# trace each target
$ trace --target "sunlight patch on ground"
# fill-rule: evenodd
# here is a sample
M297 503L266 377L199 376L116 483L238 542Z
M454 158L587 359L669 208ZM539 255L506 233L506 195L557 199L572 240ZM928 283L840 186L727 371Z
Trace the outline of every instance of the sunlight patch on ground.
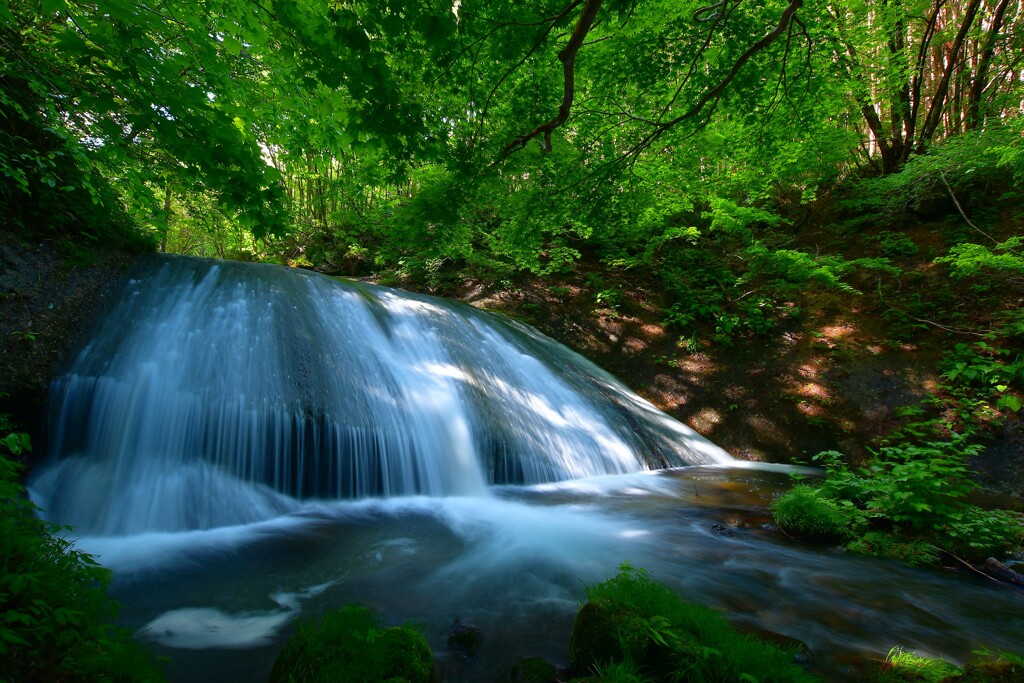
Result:
M625 345L626 349L637 352L645 350L649 345L648 343L642 340L635 338L630 338L626 340Z
M722 422L722 416L718 411L710 407L704 407L697 411L691 420L696 430L702 432L716 426Z
M656 339L664 336L665 331L662 325L648 323L641 325L640 330L648 339Z

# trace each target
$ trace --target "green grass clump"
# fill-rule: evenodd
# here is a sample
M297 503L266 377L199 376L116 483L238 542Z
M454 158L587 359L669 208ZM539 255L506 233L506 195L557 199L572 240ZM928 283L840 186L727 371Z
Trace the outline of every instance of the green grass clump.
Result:
M871 679L876 683L899 683L904 682L927 683L938 683L961 674L961 670L953 665L940 659L927 658L905 650L900 647L894 647L889 653L885 661Z
M327 614L319 624L306 624L288 641L276 660L270 675L270 683L330 683L338 681L359 681L363 683L429 683L433 668L433 655L423 635L409 626L381 628L376 616L367 608L356 605L349 605Z
M772 511L776 522L783 528L804 537L826 540L840 539L849 535L853 520L849 512L845 510L834 500L817 488L807 485L799 484L773 502Z
M573 671L576 676L593 676L588 681L685 681L694 683L743 682L772 683L812 681L816 680L793 662L794 653L736 631L715 610L685 601L664 585L652 580L647 572L624 565L615 577L587 588L588 603L582 607L575 620L570 647Z
M58 534L61 529L38 518L35 507L27 498L19 478L20 466L6 457L5 452L16 456L31 448L27 435L14 433L7 415L0 415L0 433L6 434L0 441L0 679L14 681L158 681L163 679L153 656L133 640L128 631L113 624L119 606L105 592L112 573L96 563L93 557L75 548L72 543Z

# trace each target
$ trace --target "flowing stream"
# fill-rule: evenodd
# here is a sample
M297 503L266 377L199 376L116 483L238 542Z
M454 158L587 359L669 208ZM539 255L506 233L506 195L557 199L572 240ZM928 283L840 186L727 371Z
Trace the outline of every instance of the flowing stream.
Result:
M803 641L815 657L811 667L829 680L842 680L850 654L883 654L895 644L960 662L978 647L1016 649L1024 630L1024 594L961 575L919 570L793 542L765 528L770 499L788 485L787 468L739 464L707 440L660 412L584 359L521 324L462 305L277 267L172 257L144 258L122 299L52 391L52 453L28 483L34 499L54 522L73 525L80 545L116 571L114 595L125 604L121 620L170 661L171 680L265 680L277 652L298 624L351 601L376 609L385 623L418 622L436 651L444 681L500 681L517 659L536 655L566 665L572 620L588 583L612 576L622 561L645 568L686 597L722 609L737 626ZM482 652L470 659L446 650L446 636L456 619L482 627Z

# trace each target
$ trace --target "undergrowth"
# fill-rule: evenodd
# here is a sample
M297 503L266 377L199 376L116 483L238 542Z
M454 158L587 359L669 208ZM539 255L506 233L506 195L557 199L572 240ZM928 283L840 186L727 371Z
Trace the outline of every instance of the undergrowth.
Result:
M15 431L7 415L0 415L0 433L6 434L0 441L0 680L25 682L78 681L159 681L163 678L152 655L132 640L128 631L113 624L119 607L106 593L112 573L60 535L62 529L38 518L35 507L27 498L19 479L20 466L6 456L18 456L31 448L27 435Z
M839 452L827 451L814 457L825 466L825 479L815 484L800 484L773 502L773 513L780 526L804 537L844 541L851 551L899 559L914 565L929 565L938 559L938 551L945 551L971 561L982 561L989 556L1007 554L1021 545L1024 529L1013 513L1001 510L987 510L966 502L965 497L978 486L969 476L965 457L977 453L981 447L964 436L952 433L947 440L904 442L883 446L866 467L851 470Z
M654 581L646 571L623 564L616 576L586 589L588 601L577 614L570 646L574 672L578 675L593 675L587 681L641 681L646 680L702 683L724 682L771 683L812 681L817 680L792 662L794 653L736 631L715 610L685 601L663 584Z

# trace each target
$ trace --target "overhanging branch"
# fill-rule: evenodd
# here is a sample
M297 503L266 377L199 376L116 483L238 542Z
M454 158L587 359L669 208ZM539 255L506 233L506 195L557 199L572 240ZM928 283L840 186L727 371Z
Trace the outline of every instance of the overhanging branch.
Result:
M502 157L506 157L516 151L523 148L536 137L542 136L542 148L545 152L551 150L551 133L568 119L575 96L575 62L577 54L592 26L603 0L586 0L580 16L566 45L558 54L558 59L563 63L563 95L561 104L555 116L526 134L511 141L503 148Z

